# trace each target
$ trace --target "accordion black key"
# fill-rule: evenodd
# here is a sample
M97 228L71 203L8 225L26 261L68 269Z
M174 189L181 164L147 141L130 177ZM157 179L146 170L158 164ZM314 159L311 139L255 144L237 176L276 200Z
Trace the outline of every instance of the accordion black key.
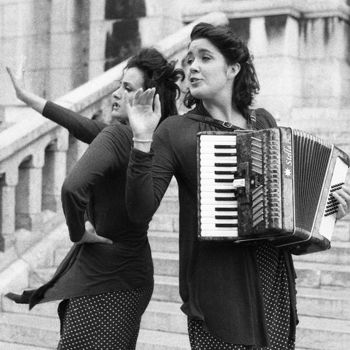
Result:
M268 239L276 245L290 247L293 254L305 254L329 249L335 223L338 204L332 194L344 184L350 162L348 156L337 147L303 131L282 127L255 131L219 132L202 132L197 135L198 189L198 209L199 239L204 240L231 240L238 243Z

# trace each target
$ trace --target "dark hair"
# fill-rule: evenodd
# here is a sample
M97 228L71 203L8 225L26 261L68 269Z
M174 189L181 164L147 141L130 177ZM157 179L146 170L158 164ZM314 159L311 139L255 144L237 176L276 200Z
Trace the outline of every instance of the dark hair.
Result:
M184 72L180 69L175 69L175 62L168 62L160 52L154 48L144 48L136 55L131 58L126 65L126 69L135 67L141 70L144 76L144 84L143 88L146 89L154 87L156 88L156 94L159 94L161 109L161 117L160 122L169 116L177 114L176 100L180 95L180 89L176 83L179 78L184 79Z
M239 63L241 68L234 81L234 89L232 97L232 101L243 116L247 119L249 108L253 101L254 95L258 93L260 88L255 69L252 61L252 57L245 43L237 37L234 34L228 26L214 26L210 24L201 22L194 27L190 35L191 41L202 38L209 40L222 54L228 64ZM188 92L185 97L184 103L186 107L191 108L194 104L198 104L200 100L193 97L188 90Z

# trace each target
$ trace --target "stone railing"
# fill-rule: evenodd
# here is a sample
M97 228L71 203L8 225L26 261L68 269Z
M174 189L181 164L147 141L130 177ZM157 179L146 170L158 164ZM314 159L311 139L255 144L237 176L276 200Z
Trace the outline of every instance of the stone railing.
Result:
M21 121L1 132L0 138L0 270L2 269L42 237L44 233L51 229L50 223L58 216L62 219L60 212L60 193L62 183L67 173L85 150L87 146L70 138L67 131L29 109L24 109L26 114ZM116 82L122 75L124 63L120 63L100 76L72 91L55 102L88 117L110 110L110 96L116 87ZM188 43L189 34L194 22L157 44L157 48L170 58L182 58ZM225 15L217 12L198 19L216 24L227 23ZM27 244L22 244L25 238Z

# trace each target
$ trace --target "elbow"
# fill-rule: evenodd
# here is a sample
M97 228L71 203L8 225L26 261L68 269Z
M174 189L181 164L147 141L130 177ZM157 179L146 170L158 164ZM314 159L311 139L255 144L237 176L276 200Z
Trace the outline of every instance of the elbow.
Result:
M61 193L62 203L66 202L66 200L74 197L75 188L74 187L72 182L70 181L68 176L63 183L61 190Z

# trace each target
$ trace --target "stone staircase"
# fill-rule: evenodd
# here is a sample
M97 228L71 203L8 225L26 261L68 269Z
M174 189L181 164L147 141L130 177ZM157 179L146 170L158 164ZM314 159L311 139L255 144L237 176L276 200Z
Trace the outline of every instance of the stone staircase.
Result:
M332 249L328 251L294 258L298 276L298 307L300 323L297 329L297 350L323 350L327 349L348 350L350 343L350 219L338 223L334 234L335 238ZM152 300L143 318L137 350L181 350L190 349L187 334L186 317L180 312L180 300L178 292L178 210L177 189L175 181L170 186L157 213L152 222L149 236L152 248L155 267L155 288ZM30 313L25 305L17 305L2 297L1 303L2 311L0 315L0 349L8 350L35 349L56 349L59 325L56 315L57 302L37 305ZM29 287L37 286L51 276L56 266L66 253L70 245L64 224L58 230L63 236L53 253L51 261L29 273Z

